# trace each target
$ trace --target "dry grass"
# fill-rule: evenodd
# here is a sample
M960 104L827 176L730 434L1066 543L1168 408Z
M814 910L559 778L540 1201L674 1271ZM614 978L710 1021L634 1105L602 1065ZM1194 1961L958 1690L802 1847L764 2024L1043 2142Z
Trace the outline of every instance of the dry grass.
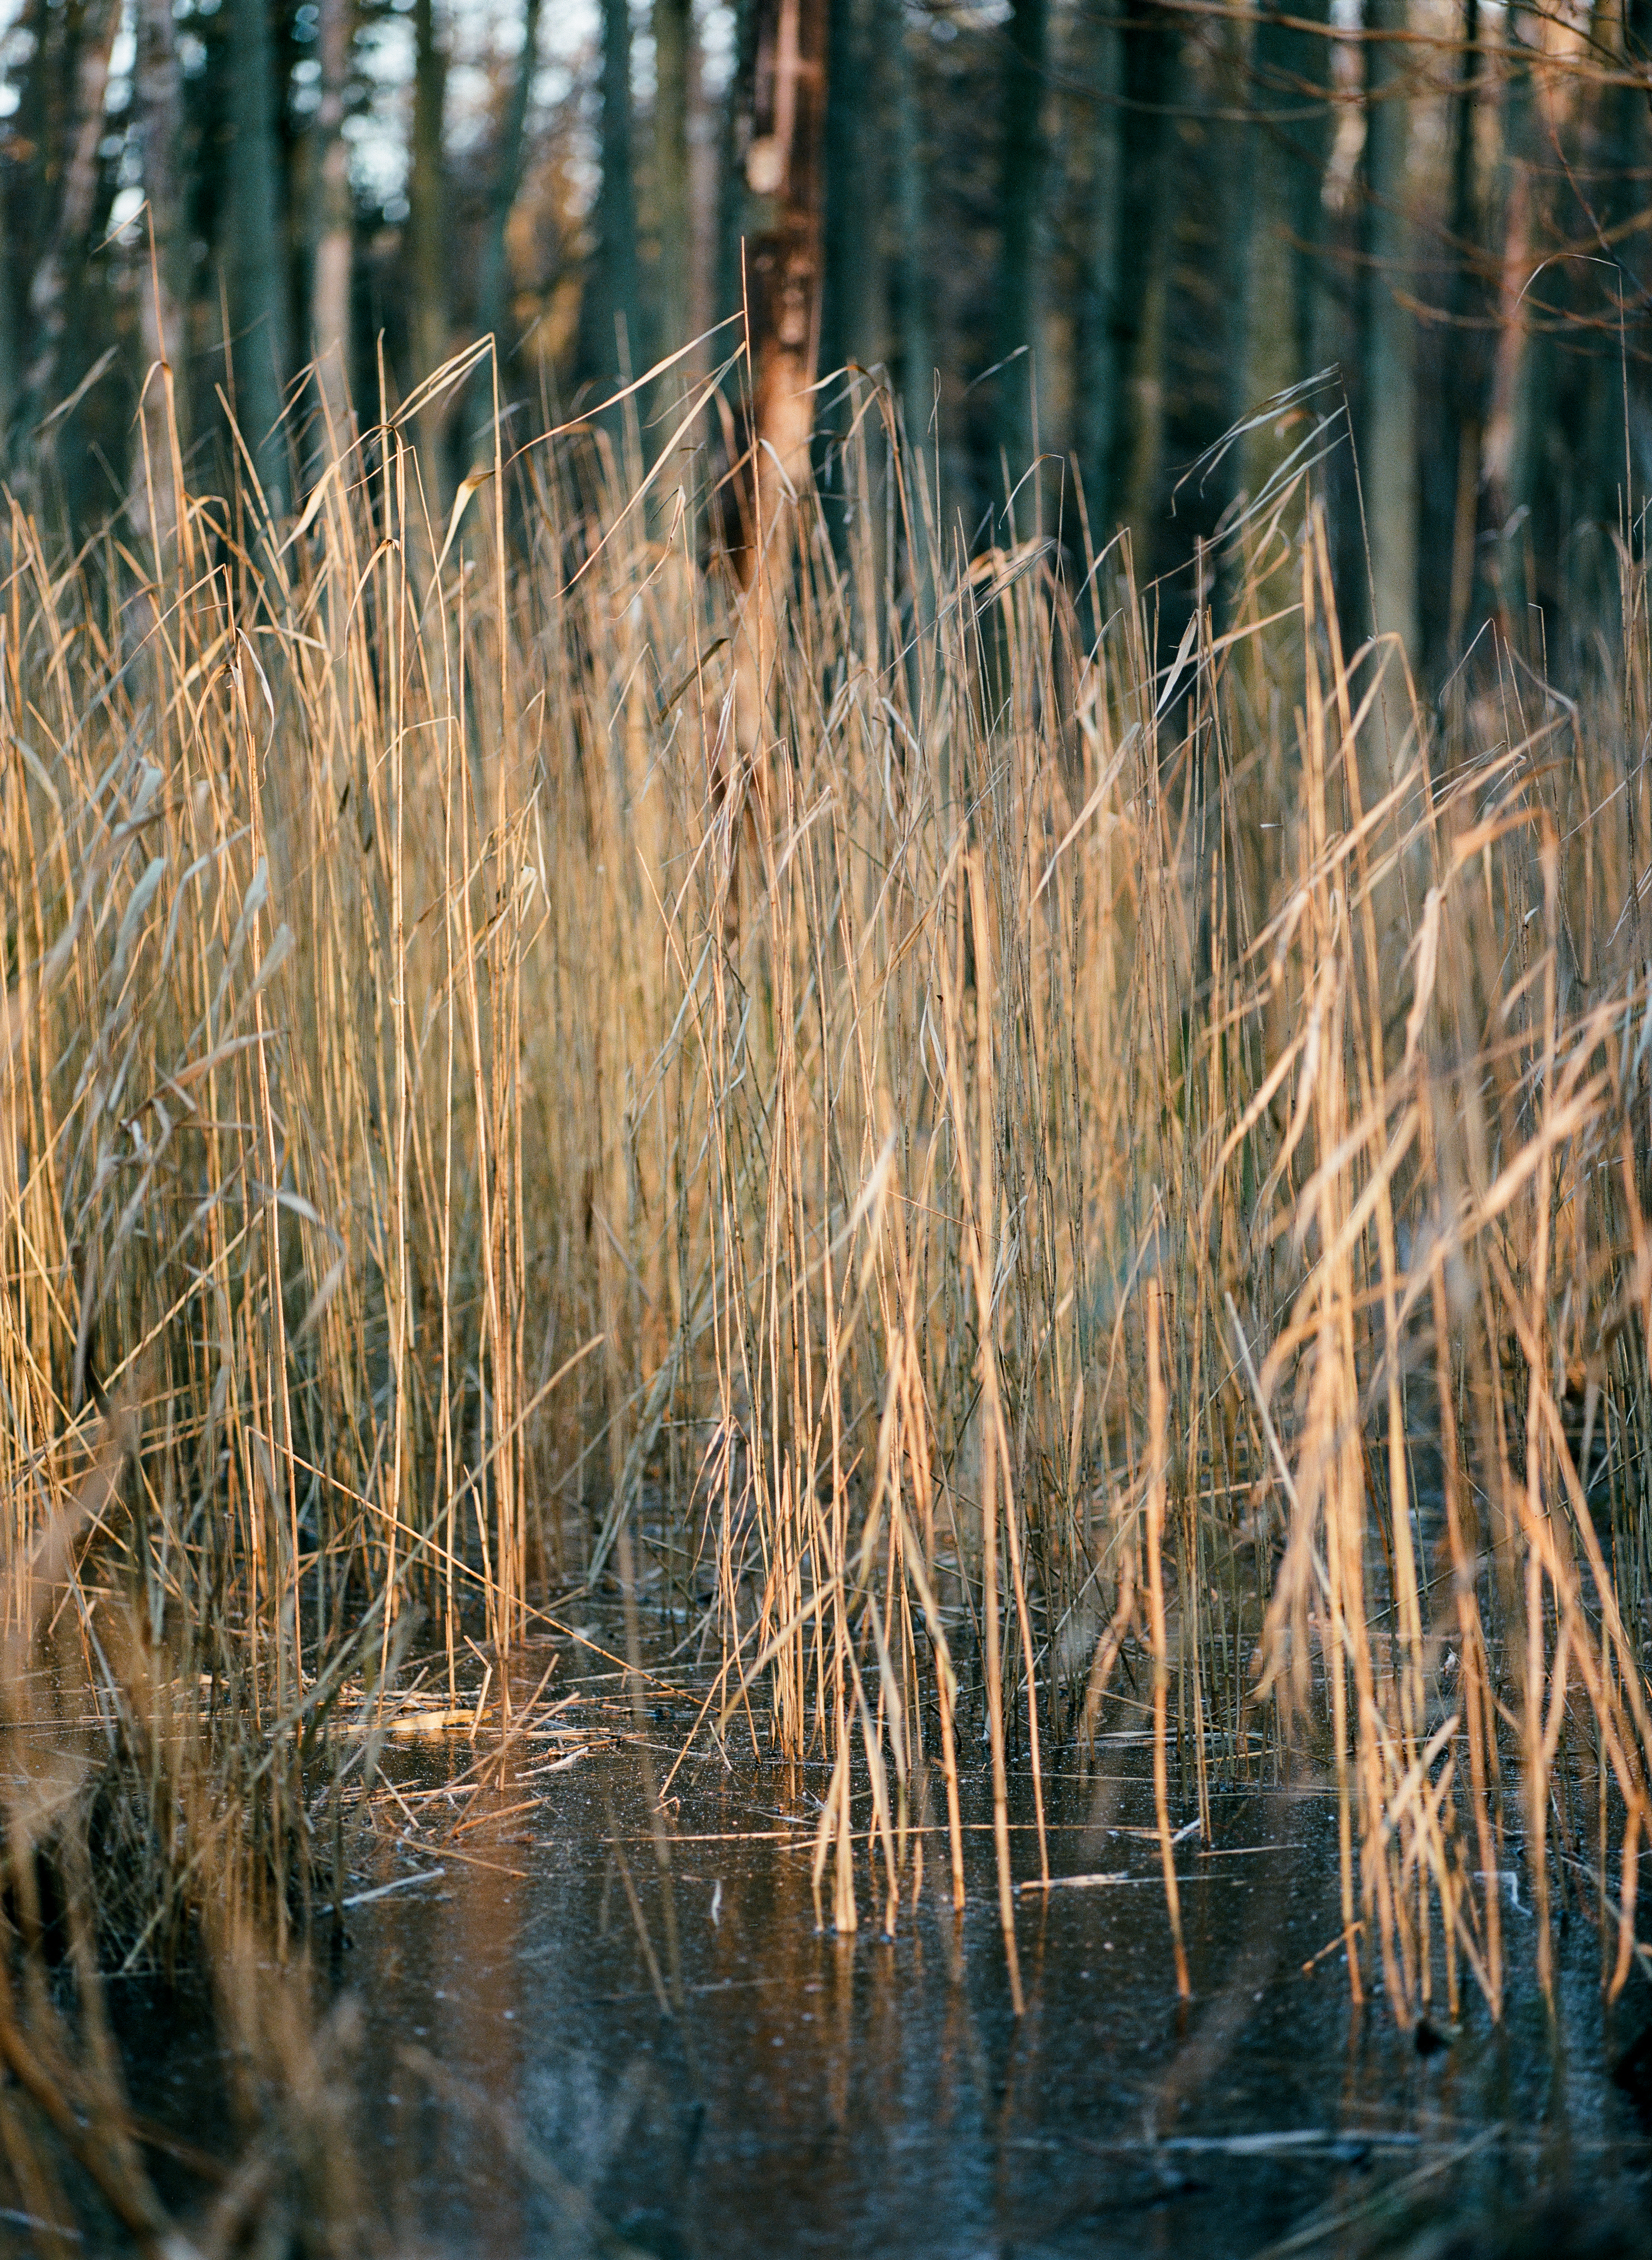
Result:
M1385 647L1345 654L1308 479L1284 483L1234 536L1225 616L1200 615L1168 672L1150 661L1150 611L1114 548L1075 593L1056 545L1035 533L964 560L919 457L895 464L885 396L858 389L847 461L860 498L842 548L805 512L791 601L761 652L767 738L753 771L731 777L741 619L696 554L701 457L667 452L644 498L639 428L583 426L521 453L445 527L425 512L404 413L326 458L297 527L268 526L249 483L230 504L175 492L159 552L115 529L72 558L14 512L4 583L0 1368L16 1736L51 1713L70 1770L6 1795L12 1877L54 1830L115 1828L104 1950L162 1956L198 1928L206 1879L278 1946L305 1928L330 1713L348 1677L385 1670L418 1611L453 1669L467 1626L504 1650L559 1583L598 1580L642 1529L661 1605L702 1621L716 1657L704 1728L833 1759L816 1861L837 1924L894 1923L921 1881L920 1803L945 1794L957 1893L960 1710L989 1729L1011 1967L1011 1771L1092 1730L1135 1651L1150 1673L1167 1871L1172 1782L1208 1827L1212 1785L1318 1754L1338 1781L1351 1983L1377 1970L1402 2020L1470 1975L1496 2011L1505 1978L1496 1874L1523 1856L1540 1907L1558 1890L1600 1920L1604 1980L1624 1983L1648 1810L1648 626L1635 569L1619 678L1580 710L1497 642L1427 714ZM851 1830L850 1784L866 1778L875 1823Z

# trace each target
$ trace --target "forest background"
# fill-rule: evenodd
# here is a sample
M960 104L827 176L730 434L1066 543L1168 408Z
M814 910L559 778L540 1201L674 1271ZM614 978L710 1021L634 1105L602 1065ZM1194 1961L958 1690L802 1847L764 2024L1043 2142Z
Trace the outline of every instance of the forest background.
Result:
M1348 627L1398 632L1424 676L1438 683L1491 617L1552 670L1580 658L1617 589L1616 545L1646 471L1652 4L1551 8L1469 0L1299 0L1292 11L1211 0L789 1L803 37L831 56L819 138L822 247L817 368L883 370L913 441L935 461L948 538L971 552L1000 540L1012 489L1023 533L1038 516L1082 556L1080 497L1092 533L1128 526L1140 578L1164 576L1162 626L1177 633L1197 583L1198 547L1320 418L1347 418L1357 448L1333 447L1326 472ZM192 491L231 483L225 405L232 398L267 485L294 508L327 450L319 419L329 381L370 419L475 337L497 333L511 438L518 445L741 309L743 244L765 220L750 161L761 49L779 1L484 4L455 0L20 0L0 51L0 417L11 482L84 527L134 494L156 363L171 365ZM419 419L419 472L440 524L493 410L486 371ZM1189 478L1206 450L1262 402L1324 373L1321 384ZM816 471L829 508L847 392L827 386L816 408ZM664 394L641 404L644 453L668 430Z

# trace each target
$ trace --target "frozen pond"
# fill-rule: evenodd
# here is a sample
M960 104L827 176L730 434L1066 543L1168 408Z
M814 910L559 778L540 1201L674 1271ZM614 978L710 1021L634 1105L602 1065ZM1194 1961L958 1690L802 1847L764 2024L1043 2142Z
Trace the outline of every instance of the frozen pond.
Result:
M1141 1742L1103 1741L1092 1769L1064 1757L1046 1781L1052 1876L1093 1879L1041 1890L1030 1811L1016 1809L1017 1923L1026 2013L1013 2016L998 1913L985 1784L966 1782L969 1905L954 1916L943 1832L933 1831L921 1896L882 1937L862 1860L857 1935L819 1929L810 1875L823 1770L694 1756L677 1770L664 1847L650 1829L645 1779L661 1780L680 1749L693 1706L652 1703L643 1739L610 1682L591 1682L484 1792L445 1790L477 1756L465 1736L388 1748L354 1863L347 1934L326 1980L362 2004L358 2142L390 2250L485 2255L559 2253L1001 2255L1634 2251L1652 2208L1648 1988L1637 1976L1609 2026L1602 2016L1598 1934L1576 1912L1558 1938L1558 2018L1553 2028L1520 1942L1532 1927L1514 1852L1505 1894L1512 1984L1500 2030L1466 1985L1456 2025L1441 2001L1423 2044L1397 2030L1381 1999L1351 2011L1341 1950L1334 1799L1313 1778L1216 1795L1212 1846L1186 1832L1176 1850L1194 1999L1178 2003ZM182 2032L148 2033L150 2109L184 2119L214 2069Z

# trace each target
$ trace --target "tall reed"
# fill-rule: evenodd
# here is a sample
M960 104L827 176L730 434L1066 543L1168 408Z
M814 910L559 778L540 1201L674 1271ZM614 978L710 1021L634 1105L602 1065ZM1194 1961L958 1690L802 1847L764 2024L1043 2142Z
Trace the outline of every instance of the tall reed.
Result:
M285 1923L328 1709L349 1675L385 1671L416 1610L454 1668L468 1625L503 1651L641 1531L659 1603L713 1643L704 1731L829 1762L815 1868L839 1927L902 1920L939 1798L958 1899L965 1729L988 1743L1005 1937L1015 1970L1008 1807L1023 1777L1040 1826L1048 1753L1092 1734L1135 1650L1148 1666L1169 1888L1171 1791L1209 1835L1214 1790L1319 1753L1337 1782L1348 1970L1410 2020L1468 1971L1496 2010L1506 1982L1498 1885L1519 1837L1541 1909L1557 1888L1600 1920L1606 1982L1626 1980L1648 1804L1648 1005L1647 616L1638 566L1626 565L1622 671L1579 707L1505 641L1432 712L1389 647L1345 652L1311 470L1280 479L1236 528L1169 664L1122 544L1083 558L1036 527L967 556L882 387L857 377L837 404L847 531L800 497L788 602L760 632L700 548L709 387L645 442L630 403L524 447L433 523L406 433L426 392L312 461L298 520L271 525L249 478L229 504L175 490L158 550L113 528L72 556L13 510L4 642L4 1454L14 1561L65 1527L118 1406L132 1441L106 1503L74 1530L71 1614L89 1684L138 1713L99 1614L125 1598L145 1668L175 1686L200 1758L263 1834L248 1885ZM182 1920L191 1887L158 1831L132 1923Z

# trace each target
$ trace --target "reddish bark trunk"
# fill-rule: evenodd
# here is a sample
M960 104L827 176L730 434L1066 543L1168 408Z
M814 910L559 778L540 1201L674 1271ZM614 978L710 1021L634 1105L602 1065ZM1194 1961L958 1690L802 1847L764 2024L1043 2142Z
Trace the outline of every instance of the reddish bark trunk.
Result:
M773 669L797 505L809 488L823 264L824 154L828 16L826 0L755 0L740 149L748 201L744 241L744 285L752 401L750 473L740 483L742 504L752 513L730 558L744 597L735 652L734 733L740 770L765 800L768 683Z
M756 0L749 133L744 157L747 186L753 201L746 244L745 280L756 454L756 492L760 540L779 515L772 504L807 483L823 265L824 145L828 10L825 0Z

